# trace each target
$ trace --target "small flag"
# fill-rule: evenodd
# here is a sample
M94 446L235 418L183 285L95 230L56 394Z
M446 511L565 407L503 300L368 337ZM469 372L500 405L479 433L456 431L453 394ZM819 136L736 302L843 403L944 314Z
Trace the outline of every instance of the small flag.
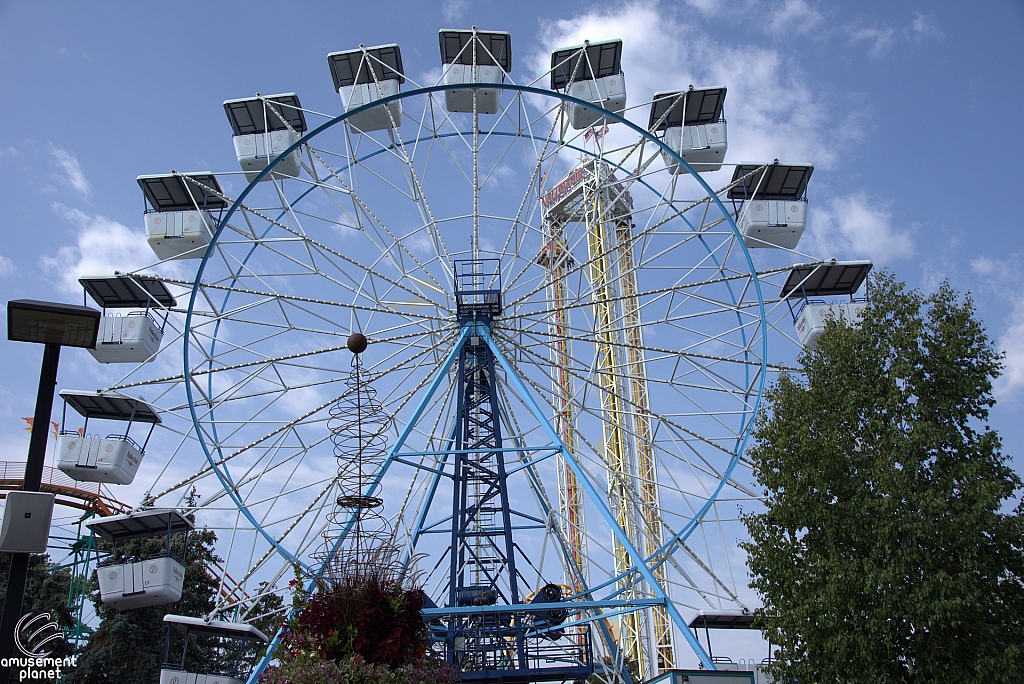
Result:
M539 183L541 187L543 187L550 171L546 171L541 175Z
M595 129L592 127L585 132L584 138L585 136L585 141L589 141L595 134Z
M593 133L595 140L598 140L609 132L609 125L604 125L602 129Z
M28 423L29 427L23 429L32 432L34 425L34 418L22 417L22 421L23 420ZM59 433L59 423L55 422L50 422L53 429L53 433L54 438L57 438Z

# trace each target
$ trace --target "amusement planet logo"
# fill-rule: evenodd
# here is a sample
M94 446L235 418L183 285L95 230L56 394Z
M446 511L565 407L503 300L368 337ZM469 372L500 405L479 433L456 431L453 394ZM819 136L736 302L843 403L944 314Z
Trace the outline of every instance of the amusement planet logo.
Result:
M20 618L16 626L15 635L15 646L25 657L6 658L0 661L1 666L13 669L18 668L18 682L41 679L52 680L61 677L63 668L74 667L77 662L77 656L70 656L62 658L50 658L51 650L42 650L47 644L63 637L58 624L52 620L50 613L35 614L29 613Z

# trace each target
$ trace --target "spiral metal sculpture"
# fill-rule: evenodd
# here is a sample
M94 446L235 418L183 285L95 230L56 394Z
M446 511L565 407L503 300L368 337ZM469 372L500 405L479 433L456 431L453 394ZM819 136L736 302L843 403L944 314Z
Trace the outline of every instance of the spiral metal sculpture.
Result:
M348 338L347 347L353 354L347 389L331 408L328 424L338 465L337 486L338 495L329 516L323 544L313 557L320 562L322 580L336 587L348 585L370 576L383 580L394 580L400 569L392 530L380 511L384 503L382 499L367 494L367 486L385 457L388 442L386 434L391 420L378 400L360 361L360 355L367 347L367 338L358 332Z

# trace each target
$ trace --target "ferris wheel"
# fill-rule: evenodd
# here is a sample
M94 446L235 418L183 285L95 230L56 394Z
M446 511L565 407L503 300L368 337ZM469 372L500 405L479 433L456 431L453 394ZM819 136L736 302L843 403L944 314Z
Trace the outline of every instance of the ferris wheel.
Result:
M327 116L304 108L294 93L225 101L241 171L139 176L147 202L146 233L160 262L136 272L82 280L90 294L117 284L163 316L137 316L140 327L161 332L136 344L123 373L99 394L136 397L161 418L133 484L145 507L181 508L194 492L196 522L219 532L223 583L219 608L246 620L259 594L282 590L297 567L314 576L347 461L335 457L328 420L352 383L350 334L366 336L360 368L388 419L385 446L363 492L378 499L402 561L435 604L425 611L440 645L474 680L505 667L550 680L602 675L609 681L644 680L695 656L709 669L715 665L686 625L686 614L709 608L745 609L739 594L744 575L735 547L738 512L758 498L741 458L770 373L770 344L796 344L780 284L792 293L827 281L814 259L806 270L756 270L751 248L795 250L805 219L809 165L743 164L716 190L700 174L722 168L727 145L723 86L657 93L645 103L627 106L619 40L584 44L553 53L550 71L527 85L512 82L510 35L476 30L440 32L443 75L439 84L417 84L406 74L397 44L329 54L329 72L345 113Z

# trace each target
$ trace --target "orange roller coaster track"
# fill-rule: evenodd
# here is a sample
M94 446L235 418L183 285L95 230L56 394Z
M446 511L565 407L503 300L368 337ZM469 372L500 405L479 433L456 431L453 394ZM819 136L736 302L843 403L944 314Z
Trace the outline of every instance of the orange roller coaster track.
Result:
M44 467L40 491L56 494L56 504L91 512L103 517L130 512L130 506L115 499L107 487L99 483L87 483L74 480L56 468ZM6 492L22 489L24 482L25 463L0 462L0 499L6 499Z

